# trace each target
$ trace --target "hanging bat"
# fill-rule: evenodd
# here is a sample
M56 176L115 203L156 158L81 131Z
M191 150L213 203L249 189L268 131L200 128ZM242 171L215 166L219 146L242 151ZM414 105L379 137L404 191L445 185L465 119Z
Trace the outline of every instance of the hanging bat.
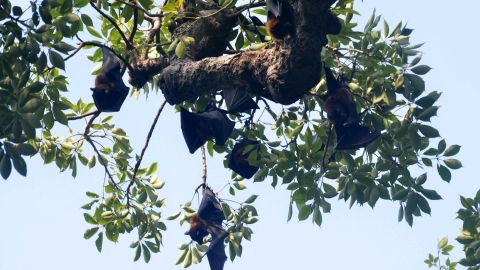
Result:
M215 139L216 144L221 145L225 144L233 130L235 123L230 120L223 111L216 109L200 113L192 113L182 108L180 113L181 115L181 126L182 132L190 153L192 154L208 140Z
M228 163L228 167L241 176L247 179L251 178L258 170L260 168L249 164L248 159L249 155L254 151L257 151L257 158L259 157L258 152L260 149L260 144L258 141L254 141L246 139L236 143L233 149Z
M204 186L203 197L198 210L189 220L190 226L189 230L185 234L190 236L192 240L193 240L200 244L203 244L205 236L210 234L212 239L206 254L208 259L211 270L223 270L224 264L227 259L225 251L224 240L228 234L226 230L222 227L222 223L225 218L221 205L212 190L208 186Z
M100 74L97 75L95 79L95 87L90 89L94 92L92 94L97 109L102 112L118 112L127 96L130 89L124 84L122 77L120 64L114 54L110 50L105 47L102 47L103 60Z
M325 102L325 110L327 113L327 118L334 124L337 140L336 150L358 149L366 146L379 137L380 133L379 131L370 132L369 128L360 125L360 116L356 110L356 104L350 91L346 85L340 80L334 76L330 68L325 67L325 73L328 89Z
M245 112L259 108L257 104L244 90L238 89L231 89L227 90L223 90L222 93L226 103L228 113L238 113Z
M293 13L291 9L288 5L284 0L267 0L267 29L270 35L271 36L276 39L282 39L289 35L294 35Z

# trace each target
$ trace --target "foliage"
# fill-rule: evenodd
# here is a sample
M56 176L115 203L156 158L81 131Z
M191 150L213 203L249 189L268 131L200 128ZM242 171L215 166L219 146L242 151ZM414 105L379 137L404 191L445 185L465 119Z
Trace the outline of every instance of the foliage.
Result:
M448 244L448 239L449 238L445 237L438 242L437 247L437 255L429 254L427 259L425 261L429 268L434 267L435 267L441 270L455 270L458 263L456 262L452 262L449 257L450 253L454 248L454 246ZM447 258L443 264L441 261L441 255L447 256Z
M470 270L476 270L480 269L480 220L479 216L480 212L480 191L479 190L474 198L466 198L460 195L460 201L462 206L457 213L457 218L463 222L463 225L461 229L461 234L455 239L461 245L464 252L464 257L458 261L459 264L466 267ZM437 247L442 250L442 254L448 256L450 251L453 249L453 246L447 244L447 240L442 240ZM436 266L438 263L438 256L433 258L433 255L429 254L429 258L425 262L430 266ZM456 263L452 262L448 259L443 267L454 267L452 268L441 268L444 269L455 269Z
M156 175L157 163L139 167L143 154L136 155L124 130L114 125L112 115L98 118L92 103L68 99L68 61L79 49L95 49L89 59L95 62L101 61L101 47L105 44L129 61L130 49L123 35L128 32L136 55L146 55L153 59L163 52L172 53L181 58L188 54L188 46L195 41L188 37L171 40L169 25L179 17L182 1L167 0L163 6L151 0L130 1L44 0L30 2L29 6L13 6L10 1L2 1L0 12L0 173L5 180L11 175L12 167L21 175L27 175L27 166L23 157L39 153L45 163L54 163L62 171L69 170L75 178L78 164L91 168L99 166L107 173L101 192L87 192L88 203L83 206L85 221L92 226L84 234L85 239L95 238L96 248L101 251L104 237L116 243L120 234L136 232L139 238L130 246L135 250L135 261L142 257L148 263L152 252L159 252L166 223L162 220L161 209L166 200L157 193L165 183ZM432 213L428 201L442 198L427 182L427 173L435 166L442 180L450 182L451 171L463 166L455 157L461 146L448 144L430 123L440 107L435 105L441 94L435 91L428 92L422 76L429 72L430 66L421 64L420 44L410 44L411 29L400 23L392 27L374 12L362 30L354 19L358 13L353 8L353 1L339 1L331 10L342 19L342 33L329 37L329 42L322 52L323 61L347 78L359 110L364 113L364 123L382 131L380 138L360 152L350 151L334 152L331 125L325 117L322 97L327 90L324 79L300 101L290 106L280 107L263 100L260 116L229 115L237 123L237 127L226 146L218 146L209 141L206 148L211 156L229 154L237 137L245 137L263 142L259 156L250 156L249 160L260 167L253 182L271 181L271 186L284 185L291 193L288 219L292 219L295 208L299 220L311 219L318 226L322 225L323 214L331 211L330 201L336 197L348 202L350 206L367 204L373 208L380 199L397 202L399 206L398 219L413 225L413 216ZM228 240L231 260L242 254L241 239L251 240L252 231L248 225L258 221L252 198L235 208L223 202L230 233ZM263 49L264 26L256 27L252 22L239 20L231 33L231 42L237 50ZM478 202L473 199L465 199L464 210L459 213L460 218L469 221L464 229L469 259L477 254L478 241L475 220ZM185 267L200 261L205 247L191 243L179 246L181 254L177 262ZM150 37L136 30L137 26L149 26L149 18L160 13L163 18L158 38L152 46L142 46ZM187 201L178 213L171 215L167 220L179 219L181 224L195 211ZM231 196L246 187L242 178L234 174L228 184ZM212 94L181 105L200 111L212 98ZM92 116L85 130L74 131L70 122L86 115ZM146 94L157 86L155 77L142 89L132 89L137 94ZM251 8L253 14L267 14L264 7ZM236 1L220 1L221 8L230 8ZM74 37L84 45L72 46ZM224 106L223 100L217 99L218 106ZM101 12L99 20L91 15ZM428 263L438 263L438 259L432 258ZM449 262L446 269L455 269ZM250 8L244 12L250 16Z

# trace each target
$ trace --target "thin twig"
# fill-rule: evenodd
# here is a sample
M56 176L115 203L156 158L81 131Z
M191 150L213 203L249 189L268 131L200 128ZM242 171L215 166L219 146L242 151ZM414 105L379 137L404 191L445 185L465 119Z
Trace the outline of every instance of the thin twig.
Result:
M325 162L326 154L328 150L328 147L330 142L332 130L332 127L330 123L329 125L329 131L327 136L327 140L325 146L323 156L322 155L321 172L320 171L321 175L324 171L325 173ZM335 153L336 152L332 153L335 154Z
M89 122L88 122L84 132L83 136L87 138L88 137L89 137L90 130L91 126L96 118L100 115L100 112L98 111L90 118Z
M101 160L101 154L99 150L97 148L94 142L91 138L89 132L90 134L90 129L95 119L100 115L100 111L96 111L93 115L88 122L85 130L83 135L86 141L91 145L99 160ZM100 164L104 167L105 171L108 176L110 181L109 182L118 190L120 190L116 183L115 182L111 173L108 168L108 164L103 163L105 162L100 162Z
M135 3L132 3L121 0L115 0L115 2L118 2L129 6L133 8L134 9L142 11L146 16L144 16L145 18L149 20L153 18L151 17L161 17L164 15L162 14L155 14L151 13L147 10L140 6Z
M69 119L69 121L81 119L87 117L91 115L97 114L98 112L98 110L95 110L95 111L85 114L79 116L71 117L67 118L68 121Z
M138 19L138 9L136 8L132 8L134 9L133 16L133 27L129 37L128 40L130 43L131 44L133 43L134 37L136 33L137 29ZM134 0L130 0L135 7L137 6L136 2Z
M130 71L133 71L134 69L123 56L119 54L114 50L108 46L94 41L83 41L79 44L79 48L77 48L77 50L80 48L87 46L93 46L103 48L105 48L112 52L113 54L121 60ZM78 51L76 51L69 56L66 58L68 58L72 56Z
M105 13L100 9L99 9L93 1L89 1L90 5L99 13L106 19L110 22L119 33L126 44L127 51L135 47L133 47L133 46L127 38L124 33L120 28L116 22L108 15Z
M207 181L207 167L206 158L205 147L203 144L201 148L202 162L202 182L204 186L206 185Z
M262 7L266 6L266 2L264 1L260 1L256 3L251 3L243 5L244 6L238 6L236 9L236 13L234 14L238 14L248 9L258 7Z
M126 195L127 201L127 207L131 206L130 205L130 192L131 188L133 185L145 153L147 149L154 130L158 121L159 118L166 104L166 100L161 103L161 104L156 115L148 133L145 144L141 152L141 154L135 165L132 177L127 187Z

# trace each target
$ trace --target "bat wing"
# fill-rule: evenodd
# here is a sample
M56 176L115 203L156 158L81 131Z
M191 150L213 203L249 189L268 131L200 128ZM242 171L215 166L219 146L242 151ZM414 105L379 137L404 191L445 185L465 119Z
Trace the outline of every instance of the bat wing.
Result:
M199 113L199 116L202 117L207 124L212 135L215 140L216 144L220 145L224 145L228 139L234 128L235 123L228 118L224 112L217 109L201 113Z
M107 48L103 47L102 52L103 56L102 71L101 71L104 82L109 85L108 89L102 89L92 88L93 92L92 95L96 106L99 111L106 112L118 112L127 96L130 89L124 84L122 77L120 65L115 55Z
M224 215L223 210L216 196L213 192L209 187L205 187L203 197L198 210L198 214L199 218L215 225L221 226L222 221L226 219Z
M128 94L129 89L125 86L122 91L93 91L92 95L95 104L98 110L102 112L118 112L120 109Z
M115 54L105 47L103 47L102 50L103 59L102 66L102 72L109 75L113 75L117 76L120 72L121 68L120 63L119 63Z
M228 112L233 113L245 112L254 109L258 109L259 107L254 101L244 90L238 89L230 89L228 90L223 90L223 96L224 96Z
M189 152L193 154L196 150L204 144L207 140L211 138L211 133L210 129L204 119L197 114L192 113L182 108L180 113L181 115L181 127L184 138L189 150Z
M341 88L341 85L339 81L333 74L333 73L329 67L326 66L324 67L326 79L328 91L329 95L334 94L337 89Z
M336 127L337 141L336 149L339 150L358 149L366 146L372 142L380 136L380 131L375 131L371 132L368 127L362 126L357 123L351 124L344 126Z
M276 18L280 17L282 15L281 0L267 0L266 3L267 3L268 17L270 17L272 16Z
M228 167L238 174L247 179L251 178L259 169L257 166L253 166L249 164L248 159L249 155L254 151L259 151L259 141L253 141L244 139L246 140L236 143L233 149L229 160ZM251 146L250 151L246 148ZM257 160L259 157L257 152L257 154Z
M209 247L207 252L207 256L210 267L211 270L222 270L224 269L224 265L227 259L226 253L225 250L224 240L228 234L228 233L224 232L220 235L212 234L212 241Z
M199 228L199 229L192 231L188 234L191 238L193 240L200 244L203 244L203 239L209 234L206 230Z

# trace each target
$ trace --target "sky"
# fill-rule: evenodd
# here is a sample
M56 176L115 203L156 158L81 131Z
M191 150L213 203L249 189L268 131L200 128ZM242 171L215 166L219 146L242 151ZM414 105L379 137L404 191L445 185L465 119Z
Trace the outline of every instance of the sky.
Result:
M425 77L428 91L443 91L439 103L441 107L433 123L449 144L459 144L463 147L458 157L465 167L454 172L451 184L444 183L434 170L430 170L426 187L438 190L444 200L431 202L432 215L414 219L413 229L404 222L397 223L398 204L380 200L375 208L354 206L350 210L346 202L333 200L331 214L325 214L320 228L308 221L298 223L295 219L286 223L289 198L284 186L271 187L268 180L262 183L247 183L248 189L239 192L237 200L241 201L253 194L260 195L255 204L260 216L260 221L251 226L254 232L251 242L243 241L243 255L232 263L227 260L226 270L260 269L264 267L271 269L356 269L383 270L428 269L423 261L430 252L436 252L437 241L447 234L451 241L458 235L461 224L455 217L460 204L458 195L473 196L480 187L476 170L478 145L474 114L480 96L475 79L480 58L474 47L480 41L477 34L479 23L477 19L480 2L476 0L463 0L454 5L445 1L386 0L380 1L366 0L355 4L364 17L358 20L366 21L374 8L392 25L401 20L414 29L412 43L427 42L422 48L424 55L422 62L434 68ZM69 173L60 173L54 164L44 165L37 156L28 161L28 177L24 178L15 173L6 181L0 181L0 269L11 270L56 269L67 268L72 270L109 268L114 269L181 269L173 264L180 253L176 245L190 240L183 233L187 227L179 227L177 221L167 223L168 229L165 233L161 253L152 255L150 263L146 264L141 260L133 262L133 250L128 247L133 238L122 234L118 243L104 242L102 253L97 252L93 240L83 240L83 232L90 227L84 220L80 206L88 202L85 191L101 191L104 171L99 167L90 170L82 168L74 180ZM167 106L160 119L143 164L157 161L159 165L158 176L167 182L159 195L168 199L162 218L178 210L179 205L192 197L194 188L200 183L201 173L200 150L194 155L189 154L181 136L179 116L173 112L173 107ZM114 114L115 122L126 130L135 149L139 152L154 116L164 97L152 93L147 101L144 97L127 99L121 112ZM70 78L69 97L89 100L92 82L89 78L92 66L81 52L67 66L67 73ZM208 157L208 181L214 190L220 190L231 173L222 167L222 159ZM189 268L196 270L210 269L206 261ZM460 258L462 252L458 247L452 258Z

